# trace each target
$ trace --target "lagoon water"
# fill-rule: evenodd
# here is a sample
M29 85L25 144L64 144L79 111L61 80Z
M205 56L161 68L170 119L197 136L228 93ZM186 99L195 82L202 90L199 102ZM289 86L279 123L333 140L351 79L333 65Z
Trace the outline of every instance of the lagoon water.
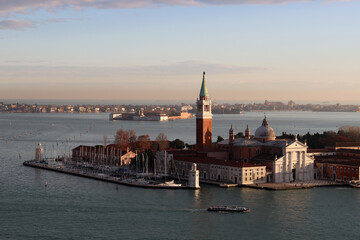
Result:
M358 239L360 234L360 191L356 189L340 187L285 191L270 191L241 188L224 189L203 184L201 190L167 190L134 188L36 169L23 166L21 162L34 158L34 148L37 143L42 143L49 157L54 151L63 152L81 144L103 144L104 134L111 143L117 129L133 129L139 135L148 133L153 140L159 132L164 132L170 141L178 137L188 143L195 143L195 119L165 122L108 121L108 114L0 114L0 239L339 239ZM267 116L270 124L279 135L282 131L290 133L322 132L328 130L336 131L342 125L360 125L360 113L269 112ZM241 115L215 115L213 121L213 135L226 138L231 123L237 132L243 131L248 123L252 133L261 124L264 113L246 112ZM231 214L211 213L204 210L209 206L219 204L231 204L249 207L253 211L248 214Z

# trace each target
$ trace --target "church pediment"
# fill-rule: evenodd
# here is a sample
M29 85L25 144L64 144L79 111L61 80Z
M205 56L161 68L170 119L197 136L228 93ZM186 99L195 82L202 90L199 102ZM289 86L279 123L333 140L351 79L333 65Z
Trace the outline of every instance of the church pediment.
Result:
M288 146L287 144L287 148L305 148L303 147L307 148L308 146L301 142L297 140L290 142Z

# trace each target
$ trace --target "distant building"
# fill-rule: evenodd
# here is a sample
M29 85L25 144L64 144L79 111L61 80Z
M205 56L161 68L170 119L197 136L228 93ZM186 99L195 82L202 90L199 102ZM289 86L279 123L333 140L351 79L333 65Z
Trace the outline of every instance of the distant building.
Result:
M181 112L185 112L190 111L194 108L190 105L185 105L181 107Z

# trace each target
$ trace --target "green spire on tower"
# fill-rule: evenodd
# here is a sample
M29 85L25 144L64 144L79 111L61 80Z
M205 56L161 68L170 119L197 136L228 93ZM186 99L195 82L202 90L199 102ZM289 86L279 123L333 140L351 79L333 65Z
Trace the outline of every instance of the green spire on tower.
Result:
M209 95L208 94L207 88L205 82L205 72L203 72L203 77L200 93L200 97L204 97Z

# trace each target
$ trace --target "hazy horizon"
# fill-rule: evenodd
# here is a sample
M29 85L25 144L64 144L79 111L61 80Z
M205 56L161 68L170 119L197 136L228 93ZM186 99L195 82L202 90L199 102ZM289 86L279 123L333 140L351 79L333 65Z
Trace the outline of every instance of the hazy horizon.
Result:
M23 0L15 1L5 0L0 3L0 99L65 99L118 101L122 100L135 101L142 99L146 101L194 101L198 95L204 70L210 97L217 102L240 102L247 99L251 102L273 101L318 102L360 103L359 89L360 33L354 27L360 20L360 1L318 0L313 1L293 0L227 0L223 1L201 0L152 0L146 1L106 0L55 0L39 1Z
M12 103L27 104L36 104L43 105L50 104L67 105L65 104L74 105L80 104L99 105L159 105L182 104L195 104L197 100L158 100L152 99L146 100L142 99L136 100L127 100L105 99L0 99L0 101L8 104ZM240 101L228 100L224 100L212 101L213 103L222 104L252 104L250 103L263 104L267 100L271 102L282 102L286 104L291 100L285 101L266 99L262 101L238 100ZM360 105L360 103L352 102L326 101L321 102L313 101L302 101L298 102L293 100L297 104L311 104L332 105L336 104L347 105Z

